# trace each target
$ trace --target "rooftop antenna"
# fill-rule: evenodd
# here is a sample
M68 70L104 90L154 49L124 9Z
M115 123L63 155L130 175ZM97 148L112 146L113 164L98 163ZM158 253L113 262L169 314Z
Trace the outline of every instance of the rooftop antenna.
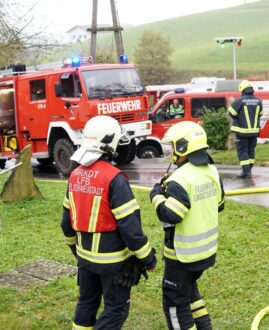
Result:
M111 27L97 27L97 18L98 0L93 0L92 15L92 23L91 28L86 29L91 32L91 38L90 55L91 55L93 59L93 63L96 63L96 54L97 36L97 32L102 31L109 31L114 32L118 61L120 61L120 56L125 53L124 52L121 31L124 29L120 26L116 5L116 0L110 0L111 11L112 15L113 26Z

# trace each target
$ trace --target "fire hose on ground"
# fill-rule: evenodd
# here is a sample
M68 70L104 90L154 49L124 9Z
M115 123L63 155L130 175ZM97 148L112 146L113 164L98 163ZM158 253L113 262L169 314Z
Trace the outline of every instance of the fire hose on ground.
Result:
M269 187L261 187L259 188L251 188L232 190L226 190L225 193L226 196L239 195L248 194L265 193L269 193ZM146 191L150 192L152 189L152 187L142 186L138 185L134 185L132 184L131 186L132 188L137 190ZM67 180L41 179L37 179L38 181L49 182L54 182L62 183L67 181Z
M251 188L232 190L226 190L225 193L226 196L239 195L248 194L265 193L269 193L269 187L260 187L258 188ZM147 191L151 191L152 188L150 187L135 185L131 185L131 187L138 190Z
M266 315L269 313L269 306L266 307L259 311L259 312L255 317L253 321L251 326L251 330L258 330L259 325L261 321L264 317Z

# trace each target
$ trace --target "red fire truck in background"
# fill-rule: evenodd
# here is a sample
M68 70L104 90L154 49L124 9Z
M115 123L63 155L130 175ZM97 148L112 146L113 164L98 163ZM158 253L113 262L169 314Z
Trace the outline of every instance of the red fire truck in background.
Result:
M59 172L66 176L70 173L74 164L70 161L70 157L81 141L84 125L91 117L99 115L108 115L118 120L128 132L132 139L130 144L119 146L117 150L118 156L116 160L117 164L125 164L130 162L134 159L136 152L135 138L145 136L151 133L152 122L148 120L147 110L149 106L147 97L144 91L135 65L129 64L90 64L86 62L82 63L80 59L75 58L67 61L64 67L31 72L3 73L0 77L0 167L4 167L6 159L14 157L27 145L31 145L32 157L37 159L42 164L49 164L54 162Z
M169 127L178 122L187 120L196 122L200 122L205 109L211 109L215 111L222 109L227 109L233 100L241 95L238 91L238 86L241 80L226 80L223 78L203 78L192 80L191 84L186 84L186 89L179 88L174 91L170 91L164 94L154 106L150 110L150 118L152 121L152 134L144 138L139 138L137 145L137 154L139 158L147 158L158 157L164 154L164 147L161 142L162 138ZM259 137L259 142L269 140L269 81L252 81L256 96L262 99L263 105L263 115L261 119L261 131ZM169 117L168 110L174 99L178 100L184 110L184 114ZM162 89L161 85L155 94ZM153 93L153 89L150 91Z

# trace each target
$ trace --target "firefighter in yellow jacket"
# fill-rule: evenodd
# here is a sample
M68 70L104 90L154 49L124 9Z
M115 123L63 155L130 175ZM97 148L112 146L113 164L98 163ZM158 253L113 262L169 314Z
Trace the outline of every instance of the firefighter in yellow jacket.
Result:
M115 156L118 144L129 143L130 139L115 119L107 116L98 116L89 120L85 127L81 147L70 157L80 165L73 170L70 176L66 196L64 202L63 214L61 226L67 242L78 261L78 282L80 290L80 294L76 309L72 330L94 329L99 330L111 329L115 330L121 329L129 311L131 286L138 284L141 274L147 275L145 270L153 270L156 263L155 254L142 230L139 206L131 190L126 176L117 168L110 163ZM103 296L104 308L101 314L97 319L97 313Z
M167 132L163 141L171 144L173 161L177 168L170 176L155 185L150 194L151 200L165 231L164 252L165 268L162 286L163 292L163 308L169 329L194 330L208 330L212 329L210 317L198 289L197 281L201 276L204 270L214 265L216 256L218 241L218 214L224 207L224 194L221 181L212 160L206 151L207 146L207 137L203 128L198 124L186 121L173 125Z

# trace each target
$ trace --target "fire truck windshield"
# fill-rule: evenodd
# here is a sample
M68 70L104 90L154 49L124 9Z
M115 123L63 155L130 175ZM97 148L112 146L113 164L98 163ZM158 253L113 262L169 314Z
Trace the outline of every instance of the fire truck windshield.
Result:
M127 96L140 94L144 92L139 76L137 72L134 68L115 68L111 69L97 70L82 71L82 75L87 92L88 98L92 99L101 98L112 98L120 96Z

